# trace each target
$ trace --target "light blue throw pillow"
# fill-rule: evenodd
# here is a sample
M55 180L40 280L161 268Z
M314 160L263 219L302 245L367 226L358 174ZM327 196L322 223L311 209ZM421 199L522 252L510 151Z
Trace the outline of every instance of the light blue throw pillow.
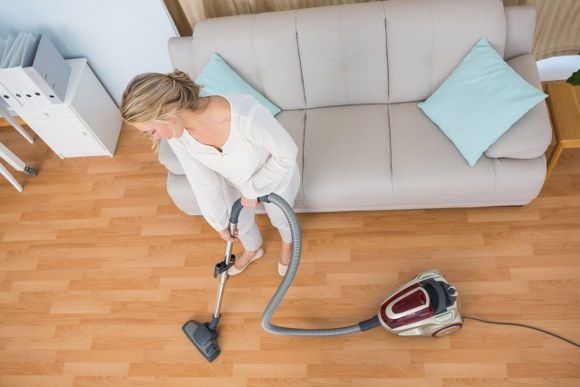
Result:
M455 145L472 168L484 152L519 119L534 106L545 99L548 96L528 83L503 60L484 37L480 39L454 71L426 101L417 105L445 134Z
M219 54L213 53L208 64L205 67L201 74L195 79L195 83L202 86L200 94L202 96L217 95L231 93L244 93L252 96L269 110L273 116L277 115L282 109L275 105L257 91L240 77L223 59Z

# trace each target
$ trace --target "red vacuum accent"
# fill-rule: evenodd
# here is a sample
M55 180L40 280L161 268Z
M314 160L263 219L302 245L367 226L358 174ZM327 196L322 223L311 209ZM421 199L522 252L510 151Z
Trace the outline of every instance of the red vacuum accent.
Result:
M396 314L403 313L410 310L427 304L427 299L424 292L420 291L421 290L416 290L415 292L400 300L393 305L392 310Z
M392 308L393 312L398 314L427 304L427 300L424 293L418 289L420 284L416 283L399 291L382 304L380 310L381 317L385 324L392 329L405 325L411 324L428 318L433 315L433 310L431 306L427 307L403 317L392 319L387 316L386 311L387 307L395 300L411 290L417 288L417 290L394 304Z

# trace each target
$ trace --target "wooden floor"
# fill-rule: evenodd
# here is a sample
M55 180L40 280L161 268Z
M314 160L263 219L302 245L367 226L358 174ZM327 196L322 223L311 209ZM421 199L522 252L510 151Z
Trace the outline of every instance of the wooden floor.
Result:
M20 194L0 178L0 386L155 386L160 385L195 386L430 386L580 386L580 350L548 336L522 328L486 325L468 320L460 332L445 338L400 338L378 329L361 334L335 338L296 338L275 336L263 332L258 321L280 279L275 270L280 238L262 215L257 218L266 242L266 257L227 283L221 326L222 355L210 365L200 356L181 331L182 322L194 318L207 321L213 308L216 286L212 269L224 252L224 244L201 218L187 216L175 208L166 192L166 172L140 135L124 128L114 158L103 157L60 160L39 140L31 146L11 128L0 129L0 140L41 172L35 177L16 174L25 191ZM274 318L274 323L300 327L332 327L354 323L375 315L379 303L390 290L422 269L439 268L459 290L461 311L466 314L538 325L580 341L580 151L566 152L538 199L524 207L300 214L305 239L301 266L291 289Z

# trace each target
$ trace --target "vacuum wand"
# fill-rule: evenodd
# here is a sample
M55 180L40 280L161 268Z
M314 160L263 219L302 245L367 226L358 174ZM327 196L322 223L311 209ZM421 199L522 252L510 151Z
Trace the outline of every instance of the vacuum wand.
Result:
M225 288L225 284L228 278L227 269L233 265L235 261L235 257L231 254L233 246L233 241L226 241L226 249L224 257L224 266L225 270L220 269L220 280L218 286L214 311L212 322L216 321L215 322L215 326L211 325L214 330L217 326L218 321L219 323L221 305L224 293ZM229 228L230 235L233 236L236 228L236 224L230 223ZM215 271L214 274L215 277Z
M285 200L275 193L258 197L258 202L274 204L280 208L285 215L290 225L292 238L292 254L288 269L281 283L266 308L262 317L261 324L266 331L276 334L304 336L328 336L345 335L368 330L380 325L379 321L377 316L354 325L330 329L301 329L277 326L270 323L271 318L291 284L296 274L301 256L301 234L299 222L293 210ZM205 358L211 362L222 352L217 341L218 335L217 328L221 316L220 312L228 275L227 271L235 263L235 257L232 253L233 242L227 241L223 261L217 263L214 270L214 277L219 277L219 281L214 311L211 322L203 323L193 320L186 322L182 328L185 334ZM232 206L229 222L229 232L233 237L236 229L239 215L243 207L239 198Z

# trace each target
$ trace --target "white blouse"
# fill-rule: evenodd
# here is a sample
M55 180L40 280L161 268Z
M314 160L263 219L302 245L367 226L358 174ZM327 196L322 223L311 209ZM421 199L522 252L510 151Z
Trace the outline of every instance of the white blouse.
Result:
M242 195L252 199L274 192L281 192L290 185L293 174L298 167L297 161L298 147L282 125L272 116L271 112L252 96L240 93L220 94L229 101L231 110L231 132L220 152L212 146L203 144L195 140L186 129L180 138L170 138L168 142L181 164L194 193L203 216L212 227L218 231L226 229L229 223L228 209L224 193L224 183L240 190Z

